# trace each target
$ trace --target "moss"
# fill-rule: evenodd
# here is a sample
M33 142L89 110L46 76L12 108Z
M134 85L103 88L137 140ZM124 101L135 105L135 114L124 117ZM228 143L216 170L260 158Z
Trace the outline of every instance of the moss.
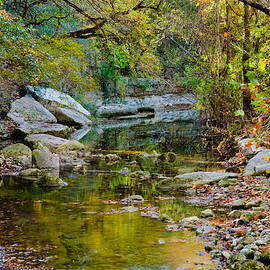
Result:
M263 252L259 260L266 265L270 265L270 250L265 250L267 251Z
M42 171L36 168L31 168L29 169L28 169L21 171L20 176L25 177L33 177L40 176L42 172L40 172Z
M167 152L169 153L164 153L159 156L158 158L159 160L164 162L165 161L172 163L176 160L176 156L177 157L175 153L171 152Z
M39 178L39 179L37 184L41 187L58 187L65 186L66 184L63 180L53 174L49 173L48 173Z
M31 149L25 145L20 143L16 144L14 144L6 147L0 151L0 154L2 154L6 157L10 157L27 156L31 156L32 154Z
M252 260L250 260L248 261L243 264L242 265L240 269L243 270L266 270L266 267L260 262Z

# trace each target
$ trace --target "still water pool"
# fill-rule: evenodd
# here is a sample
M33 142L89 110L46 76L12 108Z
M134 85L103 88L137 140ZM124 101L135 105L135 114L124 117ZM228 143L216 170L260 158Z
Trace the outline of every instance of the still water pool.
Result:
M156 180L140 183L131 180L127 174L121 172L125 168L134 171L142 169L137 165L130 165L126 157L119 163L110 166L104 162L95 163L90 167L91 171L83 174L77 174L71 171L62 171L62 177L69 185L61 190L46 191L36 188L19 184L11 179L5 179L4 184L0 190L0 260L0 269L95 269L144 270L209 269L213 268L213 264L204 250L203 242L192 233L187 231L175 232L166 232L166 224L156 219L141 216L141 212L157 207L157 211L168 214L176 220L182 217L197 215L201 209L184 204L180 198L163 198L169 194L161 194L156 187ZM180 168L187 170L205 169L209 170L207 163L199 156L179 154L175 163L157 163L150 161L140 165L148 171L165 175L175 175ZM126 206L121 204L120 200L135 194L143 196L145 200L142 204L133 206L132 211L126 211Z

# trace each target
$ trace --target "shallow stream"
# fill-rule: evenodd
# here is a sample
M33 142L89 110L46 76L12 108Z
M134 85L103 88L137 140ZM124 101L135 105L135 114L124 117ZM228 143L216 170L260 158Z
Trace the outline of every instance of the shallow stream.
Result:
M198 145L192 140L180 140L176 128L178 123L171 123L161 127L139 125L131 129L127 128L103 130L102 136L97 135L94 148L149 151L173 151L177 153L177 159L172 163L164 162L148 159L138 166L132 163L135 155L131 152L122 156L121 162L111 165L101 162L94 163L82 174L77 174L66 170L62 171L62 177L69 185L61 190L46 191L29 186L14 183L13 179L6 179L0 191L0 266L5 263L9 268L2 269L110 269L150 270L211 269L213 264L204 250L203 241L189 231L175 232L169 232L165 230L166 224L157 219L141 216L141 212L152 210L172 216L176 220L185 217L199 214L201 208L187 205L178 198L172 198L170 194L161 194L156 187L156 180L138 182L131 179L126 171L138 171L142 168L152 174L161 174L167 176L176 175L179 169L184 171L207 170L212 170L216 167L204 159L201 155L195 154ZM120 200L136 194L143 196L145 200L142 204L128 206L122 204ZM86 142L91 137L90 145L93 141L93 132L82 140ZM136 144L134 138L140 139L140 144ZM179 127L185 125L179 122ZM126 136L129 132L130 137Z

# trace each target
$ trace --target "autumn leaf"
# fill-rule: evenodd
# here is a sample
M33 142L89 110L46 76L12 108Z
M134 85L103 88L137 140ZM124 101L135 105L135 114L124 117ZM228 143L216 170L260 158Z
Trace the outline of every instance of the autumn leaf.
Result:
M250 148L254 143L254 142L250 140L245 146L245 147Z

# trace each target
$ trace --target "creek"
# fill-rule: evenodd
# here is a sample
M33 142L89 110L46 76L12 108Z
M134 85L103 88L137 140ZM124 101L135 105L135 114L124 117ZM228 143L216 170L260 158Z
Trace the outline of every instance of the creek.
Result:
M216 165L198 153L200 147L199 130L194 123L175 122L146 125L142 123L133 126L99 127L93 128L81 141L90 144L96 152L116 150L126 151L120 162L106 165L105 161L93 162L89 168L80 174L66 169L61 171L61 176L69 185L59 190L44 191L39 188L17 182L12 179L5 179L4 184L0 190L0 266L5 264L6 269L105 269L150 270L213 269L213 263L204 249L203 241L190 231L170 232L165 231L166 224L157 219L142 216L140 212L155 211L169 215L175 220L185 217L199 215L202 208L185 204L181 199L181 195L175 198L168 194L162 194L156 187L156 181L137 181L130 178L127 171L137 171L143 169L155 175L175 176L180 168L187 172L199 170L216 170ZM136 151L155 152L159 153L173 151L178 155L174 162L164 162L149 158L143 160L139 166L133 162L136 157ZM122 204L121 200L135 194L143 196L145 202L128 207Z

